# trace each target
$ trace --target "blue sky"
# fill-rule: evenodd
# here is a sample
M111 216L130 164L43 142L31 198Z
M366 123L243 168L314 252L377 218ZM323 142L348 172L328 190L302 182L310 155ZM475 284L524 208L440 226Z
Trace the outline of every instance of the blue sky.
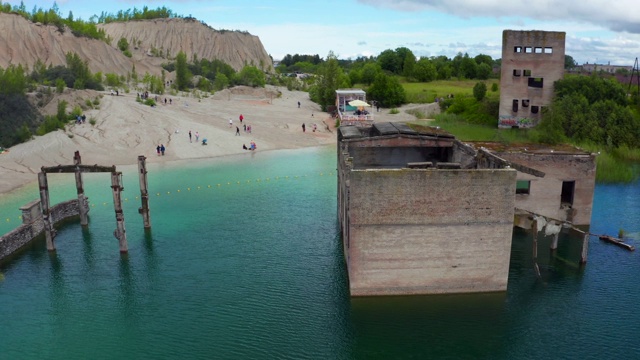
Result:
M135 7L139 9L146 5L150 8L165 6L180 15L192 16L216 29L243 30L259 37L268 53L277 60L288 54L317 54L324 58L331 50L340 58L375 55L387 49L407 47L417 56L455 56L459 51L474 56L481 53L500 59L502 33L503 29L562 31L566 32L566 54L571 55L579 64L596 62L600 64L633 65L636 57L640 56L640 2L636 0L379 0L307 0L303 1L283 0L201 0L148 1L126 0L94 1L82 0L58 0L57 4L63 17L72 11L75 17L87 20L91 16L102 12L113 13ZM34 6L50 8L54 2L24 0L27 10L31 11ZM7 1L18 5L21 1Z

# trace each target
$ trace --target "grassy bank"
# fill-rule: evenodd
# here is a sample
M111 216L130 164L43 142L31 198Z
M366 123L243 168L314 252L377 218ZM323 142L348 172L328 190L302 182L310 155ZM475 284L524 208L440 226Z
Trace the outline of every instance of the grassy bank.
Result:
M412 103L430 103L435 101L435 97L445 97L449 94L453 94L455 96L472 95L474 85L478 82L485 82L489 91L487 91L487 96L499 96L499 91L493 92L490 90L493 83L499 84L499 80L495 79L490 79L485 81L477 80L460 80L456 81L448 80L442 80L425 83L413 83L405 82L401 84L405 90L407 102Z
M470 124L460 117L453 114L439 114L434 121L416 121L415 124L426 126L437 126L454 135L461 141L479 141L498 142L507 145L519 145L531 143L538 143L536 129L501 129L491 126ZM587 144L571 144L588 152L599 153L596 159L597 166L596 183L629 183L637 180L640 174L640 148L631 149L627 147L614 148L608 150L603 146Z

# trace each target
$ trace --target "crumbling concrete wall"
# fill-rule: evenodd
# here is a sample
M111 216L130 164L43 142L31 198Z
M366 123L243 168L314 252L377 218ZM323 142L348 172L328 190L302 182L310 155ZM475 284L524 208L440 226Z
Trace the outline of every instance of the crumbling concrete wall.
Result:
M22 212L22 224L12 231L0 237L0 261L15 252L44 232L44 223L42 215L41 205L39 200L35 200L20 208ZM79 215L78 199L73 199L50 207L53 224L55 225L63 221Z
M509 153L505 152L496 154L506 160L539 170L546 174L542 178L518 172L517 180L530 181L529 194L517 194L515 204L517 208L562 221L569 221L578 226L586 226L590 224L595 187L596 165L595 154L561 154L557 153L539 154L523 153L517 152ZM561 203L562 186L564 181L575 181L575 186L573 198L573 202L570 206Z
M503 42L500 89L499 126L503 128L518 127L533 127L541 120L542 108L550 104L553 98L554 82L564 77L565 38L566 34L562 32L503 30Z
M507 286L514 211L514 199L516 171L512 169L472 170L387 169L371 170L349 170L348 162L341 162L339 189L339 205L351 296L452 293L505 291Z

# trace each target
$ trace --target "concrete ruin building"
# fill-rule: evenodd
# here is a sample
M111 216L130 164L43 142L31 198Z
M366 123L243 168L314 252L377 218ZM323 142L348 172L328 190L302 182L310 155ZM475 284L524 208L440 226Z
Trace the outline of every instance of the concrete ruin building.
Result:
M369 127L341 126L338 133L338 215L342 233L344 253L352 296L486 292L505 291L507 287L513 225L532 227L533 213L557 224L573 221L589 226L595 179L595 156L577 150L563 151L489 147L485 144L471 145L460 142L451 135L437 128L413 126L401 123L376 123ZM516 224L516 212L520 212L524 223Z
M540 120L543 108L551 103L553 98L554 82L563 78L564 74L565 48L565 32L503 30L503 39L500 90L500 102L498 127L503 128L526 128L535 126Z

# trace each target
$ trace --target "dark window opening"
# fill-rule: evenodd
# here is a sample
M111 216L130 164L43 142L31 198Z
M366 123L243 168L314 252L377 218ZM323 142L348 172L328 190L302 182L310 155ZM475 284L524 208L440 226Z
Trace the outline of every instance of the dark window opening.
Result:
M520 46L515 46L514 49L514 53L521 53L522 51L522 47Z
M571 206L573 205L574 197L575 185L575 181L563 181L562 185L561 200L561 205L564 206Z
M543 51L542 47L536 47L535 46L534 51L536 54L540 54L544 52Z
M534 78L530 77L529 79L528 77L528 86L531 87L538 88L542 88L543 86L543 78Z
M533 50L532 47L525 47L525 53L532 53Z
M544 49L544 53L552 54L553 52L553 51L552 47L545 47Z
M539 107L537 106L531 106L531 113L536 114L539 112Z
M516 187L516 194L530 194L530 191L531 181L527 180L517 180Z
M519 69L514 69L513 72L513 76L521 76L521 70Z
M516 99L514 99L512 105L512 110L513 112L517 112L518 110L518 100Z
M530 69L525 69L523 72L523 73L525 77L529 77L533 74L532 73Z
M522 107L529 107L529 99L523 99L522 102Z

